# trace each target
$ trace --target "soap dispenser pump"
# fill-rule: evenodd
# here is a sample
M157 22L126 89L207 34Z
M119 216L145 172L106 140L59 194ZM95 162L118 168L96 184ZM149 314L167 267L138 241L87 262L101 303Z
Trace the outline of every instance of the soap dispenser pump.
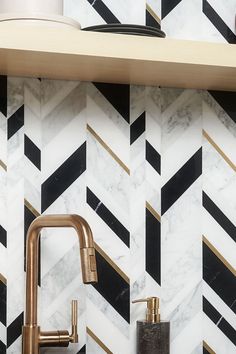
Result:
M137 354L169 354L170 348L170 323L165 321L160 321L159 299L156 297L151 297L144 299L140 299L132 301L132 303L147 302L146 320L141 321L137 321Z

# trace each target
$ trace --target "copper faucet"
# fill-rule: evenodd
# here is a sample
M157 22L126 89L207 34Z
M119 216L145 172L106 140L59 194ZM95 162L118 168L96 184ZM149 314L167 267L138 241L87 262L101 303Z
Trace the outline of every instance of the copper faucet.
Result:
M26 254L26 299L25 322L22 334L22 354L39 354L40 347L66 347L71 343L78 343L77 324L77 302L72 300L72 333L70 336L68 331L58 331L42 332L37 322L37 297L38 275L38 257L39 237L42 228L49 227L73 227L76 231L79 239L80 247L81 264L83 281L85 284L90 283L97 282L97 272L94 243L92 233L88 223L81 216L75 215L44 215L37 218L32 222L27 233Z

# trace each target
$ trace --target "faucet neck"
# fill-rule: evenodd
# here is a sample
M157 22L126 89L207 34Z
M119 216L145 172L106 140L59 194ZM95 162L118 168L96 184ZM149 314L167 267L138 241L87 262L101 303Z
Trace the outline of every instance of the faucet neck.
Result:
M31 326L37 325L37 312L38 278L39 256L39 238L41 229L45 227L73 227L77 232L80 245L81 265L84 284L85 283L97 282L97 272L93 236L90 228L87 222L81 217L77 215L43 215L35 219L30 226L27 234L26 253L26 301L25 324Z
M27 325L37 325L37 311L38 281L39 259L39 242L40 230L33 229L31 233L27 235L26 258L26 300L25 323Z

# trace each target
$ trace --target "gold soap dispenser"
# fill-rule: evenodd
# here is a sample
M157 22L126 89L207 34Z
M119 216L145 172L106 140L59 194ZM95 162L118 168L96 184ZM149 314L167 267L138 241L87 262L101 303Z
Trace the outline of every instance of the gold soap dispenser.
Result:
M146 315L146 319L142 321L137 321L137 354L169 354L170 350L170 323L166 321L161 321L160 316L159 303L159 299L156 297L150 297L145 299L140 299L132 301L132 303L136 303L145 302L147 303Z

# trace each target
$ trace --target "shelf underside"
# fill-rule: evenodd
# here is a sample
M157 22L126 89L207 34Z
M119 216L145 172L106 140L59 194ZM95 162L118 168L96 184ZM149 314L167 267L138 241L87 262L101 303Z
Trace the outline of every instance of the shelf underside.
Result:
M73 29L40 28L36 26L25 26L3 23L0 27L0 74L6 74L12 76L21 76L73 80L150 85L158 85L168 87L174 87L236 91L236 45L176 40L135 36L84 32Z

